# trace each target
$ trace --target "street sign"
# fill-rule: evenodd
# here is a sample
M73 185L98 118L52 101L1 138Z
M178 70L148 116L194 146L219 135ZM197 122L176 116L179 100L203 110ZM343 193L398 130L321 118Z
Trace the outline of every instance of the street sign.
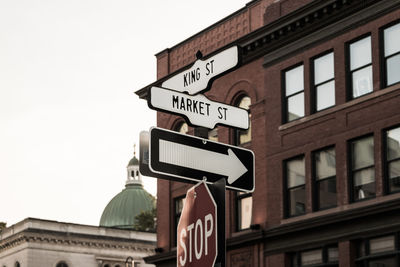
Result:
M183 92L188 92L191 96L205 90L209 87L209 81L227 71L232 69L238 65L239 59L239 49L237 46L233 46L205 60L199 59L188 69L181 72L173 76L162 83L161 87Z
M177 229L177 267L213 267L218 254L217 249L217 206L205 182L201 182L188 190L186 196L185 201Z
M157 173L152 172L149 167L149 132L147 131L141 131L139 136L140 140L139 153L139 171L143 176L147 176L161 179L181 181L181 180L172 176L164 175Z
M216 142L193 136L182 134L168 130L152 127L150 130L150 146L149 166L152 172L175 177L180 179L184 182L191 181L200 181L205 178L208 183L213 183L222 178L226 179L228 189L249 192L254 191L254 154L251 150Z
M244 129L248 129L249 125L249 121L248 110L209 100L204 95L200 94L193 96L162 88L153 86L150 90L150 96L148 99L148 104L150 108L184 116L190 125L200 126L212 129L218 124Z

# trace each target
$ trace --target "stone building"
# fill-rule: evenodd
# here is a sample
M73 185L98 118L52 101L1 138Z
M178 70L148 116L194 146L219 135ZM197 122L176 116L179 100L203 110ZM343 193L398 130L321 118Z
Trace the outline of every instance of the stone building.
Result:
M150 86L159 86L170 77L189 68L196 59L196 51L201 50L204 60L232 46L240 47L240 67L216 79L205 95L211 100L250 109L251 127L248 131L236 130L221 126L209 130L209 138L221 142L245 147L254 151L256 160L255 189L253 193L243 194L227 191L226 224L226 266L400 266L400 193L400 37L400 0L255 0L247 3L245 7L170 48L157 53L157 81L136 92L145 100ZM157 254L146 258L147 262L162 266L176 266L176 229L188 184L158 179L158 209ZM193 134L194 130L179 116L157 112L157 123L160 127Z
M156 234L151 232L134 231L135 217L143 211L151 211L155 205L154 198L143 188L142 179L139 173L137 157L133 156L127 167L128 175L125 189L114 197L105 208L100 220L100 226L93 226L61 222L32 218L28 218L3 230L0 236L0 267L7 267L123 267L128 260L134 267L143 266L154 266L143 262L143 257L154 254L156 242Z

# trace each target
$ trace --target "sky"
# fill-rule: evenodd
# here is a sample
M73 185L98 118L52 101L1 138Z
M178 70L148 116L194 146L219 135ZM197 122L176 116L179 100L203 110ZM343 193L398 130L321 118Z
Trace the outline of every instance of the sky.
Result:
M10 226L28 217L91 225L98 225L102 213L109 200L124 189L127 176L126 167L134 152L134 143L139 147L139 132L156 125L156 114L134 92L156 80L156 61L155 54L180 42L243 7L250 0L148 0L144 1L126 0L0 0L0 220ZM151 194L156 195L156 178L143 177L144 186Z

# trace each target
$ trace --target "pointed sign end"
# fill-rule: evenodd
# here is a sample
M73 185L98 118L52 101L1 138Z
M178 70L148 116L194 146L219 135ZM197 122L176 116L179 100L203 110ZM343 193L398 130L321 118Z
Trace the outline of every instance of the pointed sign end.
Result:
M239 178L248 171L248 170L236 155L232 150L233 149L228 149L228 154L230 158L230 162L232 166L228 175L228 177L227 182L230 184L234 183Z

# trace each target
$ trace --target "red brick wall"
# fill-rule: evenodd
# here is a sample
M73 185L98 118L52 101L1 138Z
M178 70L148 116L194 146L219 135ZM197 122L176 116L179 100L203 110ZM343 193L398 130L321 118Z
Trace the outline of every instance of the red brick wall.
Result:
M196 60L195 54L199 50L206 56L212 52L257 29L264 25L263 18L266 6L270 5L274 0L260 0L250 2L247 6L238 13L223 20L200 33L195 35L170 49L164 50L157 55L157 69L158 79L164 77L164 76L192 63Z
M384 196L382 181L382 129L400 123L400 84L382 90L380 82L378 40L379 28L400 17L400 10L390 14L341 35L332 40L317 44L300 53L266 68L262 66L263 58L254 61L216 80L207 95L210 99L231 104L240 93L245 93L251 97L252 148L256 157L256 188L253 194L253 224L260 224L264 229L352 208L387 200L396 196ZM232 41L230 33L230 26L240 24L232 38L237 38L262 25L257 16L271 1L264 0L252 4L236 18L231 18L224 24L219 25L175 47L171 51L165 50L158 55L158 79L194 61L194 54L199 48L206 54ZM377 198L363 202L350 204L348 197L348 183L347 140L369 133L374 133L375 151L375 163ZM345 43L369 31L372 35L374 86L374 93L351 101L346 101L345 62ZM331 145L335 145L336 152L338 207L323 211L312 212L311 176L311 152ZM336 98L336 107L311 115L310 90L310 59L315 56L330 49L334 50ZM307 202L307 214L294 218L284 218L283 197L283 171L282 162L286 159L302 154L306 156ZM305 80L305 92L306 118L282 125L282 102L281 71L300 62L304 62ZM158 180L158 245L167 251L171 250L173 227L173 199L184 194L190 185L180 183ZM249 257L258 266L288 266L288 259L284 254L280 254L264 257L261 243L228 252L227 262L240 261ZM265 24L311 1L301 1L285 0L269 6L265 19ZM227 238L241 234L235 233L234 204L234 195L230 191L227 196ZM354 258L354 252L350 241L339 242L340 266L350 266ZM171 130L180 117L157 113L157 125ZM218 127L219 142L232 143L232 131L226 127Z
M336 145L338 205L349 205L348 193L347 172L347 140L370 133L374 134L375 150L376 191L379 198L383 195L381 156L382 146L382 129L400 123L399 105L400 101L399 84L381 91L379 64L379 28L400 17L400 10L374 21L326 42L314 46L305 51L265 69L264 73L265 95L265 119L267 140L265 149L266 157L267 194L268 218L267 225L271 226L303 219L312 216L316 216L320 213L312 213L311 187L307 186L307 215L284 220L282 195L283 189L283 160L305 153L307 182L311 184L311 164L310 160L312 151L332 145ZM372 34L374 93L351 101L346 101L345 64L345 43L369 32ZM334 49L336 92L336 106L327 110L311 115L310 90L310 59L330 49ZM304 63L306 118L282 125L282 108L281 71L301 62ZM379 199L374 199L363 203L367 205ZM324 212L336 212L339 208Z

